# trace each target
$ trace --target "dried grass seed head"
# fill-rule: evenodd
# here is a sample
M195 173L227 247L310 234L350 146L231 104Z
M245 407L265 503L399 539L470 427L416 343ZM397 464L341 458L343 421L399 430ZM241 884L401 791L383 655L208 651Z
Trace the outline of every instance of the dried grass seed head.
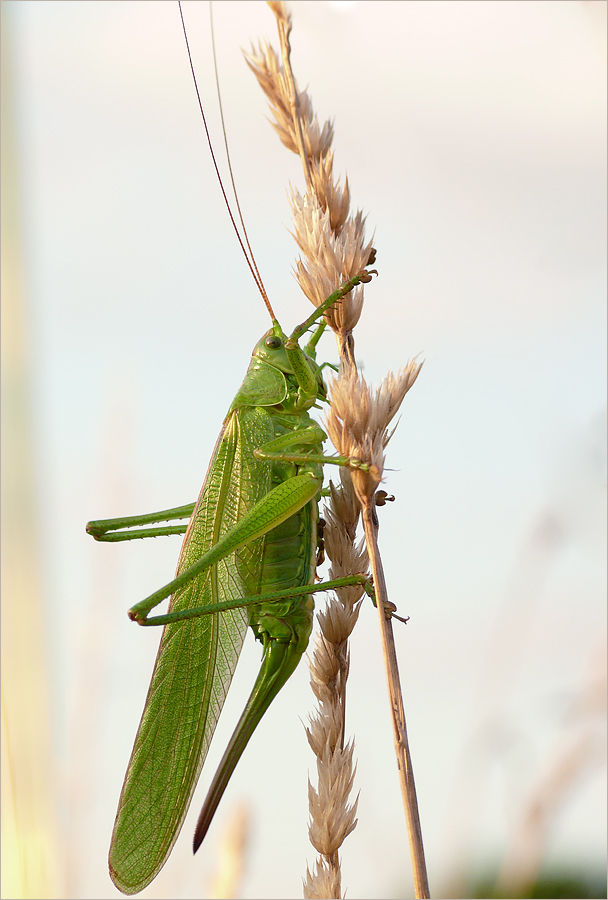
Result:
M309 726L305 729L310 748L318 759L328 753L327 748L331 748L331 752L338 748L342 740L344 724L343 713L338 702L330 702L330 691L325 687L325 696L318 685L313 685L313 690L317 699L322 706L315 714L309 717Z
M321 266L329 278L338 279L335 286L357 275L368 263L372 249L373 240L367 241L365 237L365 218L360 210L345 222L339 233L332 228L331 212L323 208L318 199L307 193L303 195L296 189L291 188L290 199L295 229L294 237L301 251L310 262Z
M296 276L301 288L313 305L318 306L342 283L354 277L369 263L372 247L372 241L366 243L364 233L364 217L360 211L349 219L350 193L347 177L343 183L334 183L332 154L333 126L329 120L320 128L307 91L298 91L294 81L304 152L307 158L307 194L303 197L293 191L292 205L297 241L305 258L296 263ZM266 95L274 114L274 126L283 144L292 152L299 153L300 143L293 96L285 69L272 47L266 42L244 56ZM324 316L327 322L337 335L340 347L347 348L353 330L360 316L363 303L363 289L359 286ZM272 8L288 36L292 21L283 4L274 4Z
M339 455L359 460L371 468L367 473L356 468L350 468L356 491L368 498L373 494L382 478L384 466L384 451L394 430L389 432L388 426L398 411L406 393L415 382L421 367L414 359L396 374L390 373L384 378L379 388L374 393L361 374L355 371L345 372L330 384L330 405L326 421L327 432Z
M358 609L354 612L351 608L346 608L340 603L329 603L324 610L320 610L318 614L319 624L322 630L324 636L331 645L338 646L347 641L356 623L358 615ZM363 590L361 587L361 594Z
M337 520L342 523L349 537L354 541L361 510L360 502L356 496L348 470L342 467L339 469L340 485L336 486L330 479L330 497L325 507L328 517L327 521L330 526Z
M281 61L273 48L267 41L259 43L256 49L252 44L251 53L243 51L246 62L256 77L271 107L275 121L271 122L284 146L292 152L299 154L290 88ZM329 152L333 138L333 122L327 121L320 127L307 92L298 90L298 95L305 150L309 158L313 160L321 159Z
M295 229L294 237L305 259L297 260L295 274L300 287L311 302L317 307L344 282L358 274L366 266L372 247L372 241L365 242L364 217L359 211L354 218L347 221L338 235L332 229L330 211L322 209L317 199L292 188L290 199ZM359 320L363 303L363 289L359 287L346 294L326 315L326 320L335 332L350 333Z
M321 633L317 638L310 663L311 678L317 683L332 684L339 674L341 662L337 655L331 638Z
M292 27L292 18L291 13L286 3L281 0L267 0L268 5L275 16L279 25L281 24L285 27L288 37Z
M306 877L303 887L303 895L306 900L322 900L322 898L341 898L341 876L339 868L337 868L323 857L320 857L315 864L315 870L312 874L307 865Z
M313 160L311 164L312 182L311 187L321 208L329 211L331 228L334 233L339 233L347 220L350 208L350 190L347 176L344 177L344 182L334 182L333 173L333 151L329 152L321 158Z
M333 751L328 745L317 762L319 789L318 793L309 783L309 808L311 812L311 821L309 825L309 836L312 844L319 853L328 856L337 851L345 839L354 829L357 823L356 815L357 799L351 807L348 803L348 797L353 785L356 768L352 764L353 745L351 741L341 750L337 748Z

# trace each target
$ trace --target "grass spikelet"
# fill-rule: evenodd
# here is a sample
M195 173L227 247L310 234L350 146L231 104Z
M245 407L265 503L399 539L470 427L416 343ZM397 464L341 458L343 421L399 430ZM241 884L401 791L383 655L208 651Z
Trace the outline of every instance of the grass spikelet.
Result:
M315 871L311 873L307 866L306 878L304 885L304 897L308 900L321 900L321 898L332 898L341 896L341 891L339 874L329 865L325 859L321 858L315 865Z
M355 774L353 741L344 745L346 700L346 685L350 664L348 640L358 618L363 590L359 585L339 589L318 617L320 630L310 662L311 685L319 706L311 716L307 736L317 760L318 787L316 791L309 781L310 841L320 855L313 875L308 868L304 885L304 897L341 898L341 874L338 850L344 840L356 826L356 800L351 806L348 801ZM324 530L325 547L332 562L329 573L331 579L358 572L366 572L368 565L367 552L363 543L355 544L354 538L360 514L360 507L346 473L340 470L345 485L331 485L331 499L325 510L327 519Z
M245 53L246 62L255 75L270 104L274 118L273 126L284 146L292 152L299 154L298 136L293 114L293 104L288 80L279 58L274 49L268 42L260 42L257 48L252 46L251 53ZM308 158L320 159L327 155L333 139L333 124L327 120L321 128L315 115L309 97L305 91L298 92L300 115L306 126L303 130L305 137L305 147Z
M352 741L344 745L346 688L349 666L348 639L357 621L361 603L362 587L341 588L337 597L329 600L326 609L318 615L321 632L317 639L310 662L311 685L319 706L311 716L307 733L309 744L317 759L318 786L316 790L309 781L310 841L320 855L313 875L307 867L304 897L342 898L340 864L338 851L343 842L356 826L357 801L348 803L356 768L354 761L354 745ZM328 522L325 529L326 547L334 549L340 542L340 523ZM339 577L338 572L354 572L344 556L330 571L330 578ZM367 562L365 550L359 548L359 571L364 571ZM341 548L347 557L353 542L345 540Z
M301 195L297 190L292 190L290 199L295 229L294 237L304 257L296 262L296 278L302 290L314 306L318 306L342 283L353 277L368 264L372 251L372 241L365 242L364 218L360 212L346 221L339 232L332 227L330 208L323 209L316 196L308 194ZM351 333L359 319L363 304L363 287L361 286L351 292L345 300L326 313L325 320L337 334Z
M330 406L326 421L327 432L339 455L362 461L364 467L351 469L351 474L356 492L360 500L362 495L372 498L383 476L385 458L384 451L394 431L389 432L388 427L398 411L407 391L412 387L420 371L422 365L413 360L396 374L388 373L375 393L370 389L362 375L356 371L343 372L330 386Z

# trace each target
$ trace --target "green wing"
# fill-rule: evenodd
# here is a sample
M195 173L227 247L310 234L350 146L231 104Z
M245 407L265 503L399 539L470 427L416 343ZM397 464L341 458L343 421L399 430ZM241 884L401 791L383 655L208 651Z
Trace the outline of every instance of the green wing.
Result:
M163 632L150 687L122 790L110 848L110 874L116 886L126 894L139 892L156 877L169 855L182 826L241 651L247 627L247 610L242 608L166 626ZM177 572L185 570L224 535L270 488L271 464L253 459L253 451L273 437L271 418L262 408L237 408L228 416L217 443L200 496L185 537ZM171 599L170 610L211 605L225 600L250 596L259 592L258 586L263 538L259 538L239 551L238 565L233 553L175 594Z

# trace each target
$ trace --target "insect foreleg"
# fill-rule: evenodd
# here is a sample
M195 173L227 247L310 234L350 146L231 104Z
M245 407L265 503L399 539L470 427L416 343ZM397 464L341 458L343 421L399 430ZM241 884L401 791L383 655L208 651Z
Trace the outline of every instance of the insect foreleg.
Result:
M317 326L310 339L304 348L306 355L314 359L316 358L316 348L319 341L327 326L326 322L322 321Z
M299 345L298 341L319 319L325 312L337 303L359 283L371 281L371 274L367 270L363 270L350 280L345 282L324 301L305 321L295 328L285 342L285 349L299 386L299 395L298 402L301 408L309 408L308 400L317 396L318 387L316 378L307 361L305 353ZM306 348L314 359L316 345L324 329L318 325Z
M288 352L295 346L300 338L310 329L327 310L337 303L356 286L362 283L368 283L371 279L371 274L377 274L376 270L371 270L363 269L355 276L342 284L302 323L294 329L290 336L286 345Z

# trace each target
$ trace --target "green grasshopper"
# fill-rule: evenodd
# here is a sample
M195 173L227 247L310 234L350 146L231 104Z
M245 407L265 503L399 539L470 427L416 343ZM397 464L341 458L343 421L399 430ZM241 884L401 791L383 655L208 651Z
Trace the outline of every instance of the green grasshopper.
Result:
M226 416L197 503L144 516L89 522L86 530L99 541L120 541L186 532L175 579L129 610L130 618L142 625L165 625L142 717L120 797L109 856L111 879L126 894L139 892L156 876L168 858L183 823L238 660L248 623L263 646L263 660L258 677L211 785L194 834L194 852L199 848L236 764L267 707L296 668L312 633L313 593L358 582L373 596L366 577L359 575L315 585L318 514L317 503L323 484L323 463L361 467L360 461L322 455L325 433L307 412L327 395L321 369L314 360L316 344L326 324L321 322L303 351L298 342L305 332L355 285L371 278L365 269L331 296L287 338L276 320L254 349L247 374ZM148 617L149 611L171 595L168 614ZM144 528L140 527L189 517L189 524Z
M326 433L309 417L309 410L328 397L321 368L315 361L316 347L325 326L321 316L358 284L372 279L367 268L342 285L287 337L281 328L241 241L246 257L272 319L272 327L255 346L247 374L225 418L197 503L141 516L88 522L87 530L96 540L112 542L185 533L175 579L129 610L129 617L143 626L164 626L150 686L122 789L109 854L110 875L116 886L126 894L138 893L154 879L167 860L184 821L240 655L248 624L264 647L261 667L249 698L214 777L195 829L194 852L199 848L239 758L270 703L294 671L308 643L312 628L314 592L359 583L373 600L373 590L366 575L355 575L319 584L315 582L320 537L318 507L325 463L366 469L359 460L322 454ZM168 613L149 617L150 611L170 596ZM303 350L298 343L314 325L314 332ZM190 518L189 524L158 524Z

